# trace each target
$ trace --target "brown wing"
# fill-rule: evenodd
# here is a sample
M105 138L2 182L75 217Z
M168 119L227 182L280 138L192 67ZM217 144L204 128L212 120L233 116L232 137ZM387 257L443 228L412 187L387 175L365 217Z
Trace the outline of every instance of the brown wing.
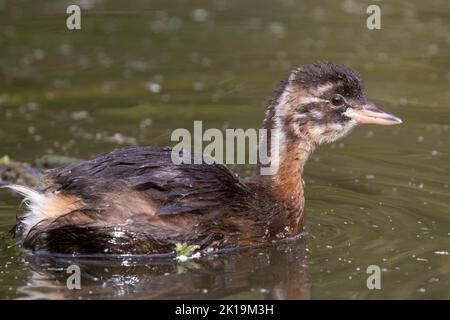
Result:
M250 194L247 188L236 175L223 165L191 164L175 165L171 159L172 148L136 147L128 147L99 155L91 160L67 166L49 171L46 176L52 183L50 187L65 195L73 196L80 198L92 208L106 194L116 194L122 192L133 192L141 200L156 208L155 215L167 215L183 213L201 213L206 210L211 210L229 203L237 202Z

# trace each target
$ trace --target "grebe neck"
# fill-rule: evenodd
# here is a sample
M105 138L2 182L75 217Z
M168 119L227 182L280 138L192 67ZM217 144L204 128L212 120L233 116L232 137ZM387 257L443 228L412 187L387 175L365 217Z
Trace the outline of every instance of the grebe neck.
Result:
M305 165L313 151L311 145L304 140L287 136L283 137L277 136L281 133L277 132L276 138L269 136L270 141L266 144L270 145L270 151L267 152L271 166L271 170L270 174L262 175L260 169L264 168L260 163L258 166L258 172L260 176L260 180L266 185L275 193L277 197L283 200L296 200L295 197L303 197L303 181L302 177ZM277 142L273 141L277 138ZM261 141L261 144L266 142Z
M267 109L263 127L266 131L261 140L259 147L263 154L267 154L268 158L265 162L269 162L271 170L270 174L261 174L264 165L259 162L257 170L260 176L260 180L274 192L276 196L283 200L297 200L296 197L303 198L303 181L302 176L304 167L309 157L314 150L314 145L309 142L307 138L300 135L294 134L296 128L288 128L286 118L285 110L287 110L286 105L290 100L288 95L289 91L284 91L280 96L274 99Z

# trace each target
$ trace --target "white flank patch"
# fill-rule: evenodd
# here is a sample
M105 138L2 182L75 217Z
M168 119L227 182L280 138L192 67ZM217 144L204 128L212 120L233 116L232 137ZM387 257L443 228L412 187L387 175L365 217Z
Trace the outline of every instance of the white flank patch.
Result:
M30 188L24 186L16 185L9 185L4 187L11 189L15 191L24 197L23 204L24 202L29 210L24 214L22 222L24 225L24 231L23 236L25 237L33 226L45 219L48 218L44 210L49 199L50 198L46 195L38 192Z

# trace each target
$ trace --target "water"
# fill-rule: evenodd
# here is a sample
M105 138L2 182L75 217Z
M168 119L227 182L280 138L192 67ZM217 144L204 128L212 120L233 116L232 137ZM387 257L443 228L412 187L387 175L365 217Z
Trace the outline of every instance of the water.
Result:
M191 128L194 120L204 120L204 127L233 128L259 128L272 88L296 65L322 59L349 65L363 74L369 96L378 104L402 118L405 124L394 127L361 126L346 138L315 153L306 167L306 234L294 243L185 263L170 261L80 261L30 256L14 245L7 233L14 223L20 199L0 189L0 298L290 298L294 299L315 298L450 298L450 214L449 210L450 134L450 43L449 4L447 0L382 2L382 30L370 32L365 26L365 9L370 1L325 1L320 5L313 1L274 1L262 4L258 1L170 1L134 1L126 6L119 0L79 1L83 4L82 31L66 31L65 1L4 1L0 2L0 155L7 154L18 160L31 162L44 155L52 153L84 158L125 145L170 145L170 132L177 127ZM73 262L82 266L82 290L67 290L65 268ZM382 270L382 290L368 290L366 268L377 264ZM238 169L244 175L248 174L248 167Z

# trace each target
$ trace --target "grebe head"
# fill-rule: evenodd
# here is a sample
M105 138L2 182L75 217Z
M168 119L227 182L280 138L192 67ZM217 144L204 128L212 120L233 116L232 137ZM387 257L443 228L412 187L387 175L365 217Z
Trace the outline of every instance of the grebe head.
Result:
M347 67L326 62L318 62L301 66L292 72L287 80L283 82L269 108L265 122L265 128L277 128L282 130L285 139L301 139L312 147L325 143L330 143L346 135L358 124L371 124L392 125L402 123L400 119L382 110L367 98L362 79L358 73Z

